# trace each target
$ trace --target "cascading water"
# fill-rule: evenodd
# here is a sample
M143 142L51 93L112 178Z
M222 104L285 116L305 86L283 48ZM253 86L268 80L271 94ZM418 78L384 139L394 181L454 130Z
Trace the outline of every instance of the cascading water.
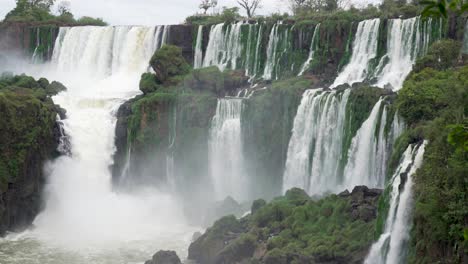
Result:
M212 127L210 133L209 152L210 168L216 199L221 200L229 196L241 202L249 197L247 191L249 185L247 176L244 171L244 165L242 147L241 124L241 115L243 99L233 98L228 99L219 99L215 117L213 118Z
M291 48L290 33L290 28L286 28L285 30L281 30L282 23L278 23L273 26L270 33L266 52L267 54L263 75L263 79L266 80L278 79L279 75L280 67L279 59L283 56L281 55L288 53Z
M198 29L197 37L196 42L195 50L194 67L196 69L201 68L203 64L203 53L202 49L203 37L203 27L201 24Z
M370 252L365 261L366 264L383 264L404 263L406 254L405 247L409 240L409 233L411 226L410 221L413 204L413 175L422 165L425 148L427 141L420 146L410 145L403 155L402 159L388 186L390 193L390 205L385 225L384 233L380 237L378 241L372 246Z
M386 131L388 111L383 99L379 100L373 108L368 118L361 126L352 140L350 148L344 149L345 134L348 129L346 120L348 99L350 95L349 89L341 93L336 91L330 92L325 92L321 90L308 90L304 94L296 116L288 150L283 182L283 193L294 186L304 189L311 195L322 195L328 192L338 192L348 188L352 188L357 185L366 185L370 187L383 187L385 180L387 163L394 141L400 136L404 129L404 125L396 113L393 119L390 129ZM349 154L347 159L341 154L346 152Z
M62 121L66 132L70 137L71 147L71 156L63 156L47 167L50 174L45 192L45 210L35 219L33 228L25 233L7 236L5 245L0 241L1 252L8 251L8 247L20 248L24 246L27 250L9 250L17 253L2 257L2 263L78 263L119 263L140 262L149 257L158 249L173 248L185 255L190 238L194 230L185 224L183 215L178 206L169 194L163 194L151 189L144 189L135 194L119 194L112 191L110 167L114 150L115 114L120 104L139 93L138 84L141 73L145 71L155 48L160 46L156 32L162 31L151 27L76 27L61 29L55 46L53 60L50 66L51 72L41 73L52 79L60 80L68 87L68 91L55 96L53 101L67 109L67 119ZM164 36L160 41L164 43Z
M378 40L379 33L380 19L373 19L371 20L366 20L359 23L354 42L352 55L349 63L337 77L332 86L333 87L346 83L351 85L354 83L363 81L368 77L370 61L377 56Z
M212 27L210 32L208 45L203 63L203 67L218 66L222 71L227 68L233 69L237 69L237 64L242 54L241 29L243 23L238 23L226 26L226 30L224 24L219 24Z
M377 82L377 86L382 87L390 83L394 91L398 91L402 86L405 79L412 69L417 57L426 53L430 43L434 41L431 35L433 23L431 19L425 22L419 17L409 19L395 19L389 20L389 26L387 40L387 54L381 60L376 70ZM441 31L437 37L441 38Z
M295 119L293 130L289 145L285 170L283 181L283 190L284 192L293 187L298 187L303 189L312 195L319 195L331 191L335 191L341 181L339 166L342 149L345 125L346 107L351 90L347 90L339 95L337 92L325 92L321 90L308 90L304 94Z
M352 188L357 185L365 185L369 187L383 187L385 179L386 154L387 152L385 135L384 130L384 126L386 122L386 107L384 106L382 111L383 98L381 98L373 108L368 119L364 122L353 139L349 152L348 162L344 170L345 180L344 184L346 188ZM379 127L379 117L381 125Z
M310 48L309 54L307 59L303 65L299 74L298 75L298 76L302 76L306 70L310 67L310 63L313 61L315 52L318 50L319 41L320 37L320 24L321 23L317 24L314 30L314 31L311 43Z

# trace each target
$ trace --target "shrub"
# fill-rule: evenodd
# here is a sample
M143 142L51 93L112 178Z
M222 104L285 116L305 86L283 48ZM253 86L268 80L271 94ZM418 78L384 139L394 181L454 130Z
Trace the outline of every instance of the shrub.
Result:
M150 61L150 65L151 65L156 74L156 79L157 83L162 84L167 84L170 79L179 76L187 74L190 70L190 66L182 55L182 51L179 47L172 45L165 45L154 54Z
M460 54L461 47L461 43L457 41L449 39L445 39L436 42L432 44L428 51L427 55L417 60L414 68L414 72L419 72L426 68L432 68L438 70L443 70L447 69L456 65Z
M155 75L151 73L143 73L141 77L141 79L139 85L140 90L145 94L148 94L156 91L158 88L157 80Z

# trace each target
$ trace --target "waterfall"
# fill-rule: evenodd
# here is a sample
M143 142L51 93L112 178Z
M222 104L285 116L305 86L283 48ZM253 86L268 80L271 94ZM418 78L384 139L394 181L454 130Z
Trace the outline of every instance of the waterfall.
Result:
M299 74L298 75L298 76L302 76L306 70L308 70L310 66L310 63L313 61L315 52L317 51L319 47L318 48L320 37L320 24L321 23L317 24L314 30L314 31L311 43L310 48L309 54L307 59L303 65Z
M342 149L343 143L346 111L346 107L349 97L350 89L342 93L332 92L325 92L321 90L307 90L304 94L296 116L294 122L294 126L289 144L286 165L283 180L283 190L284 192L293 187L298 187L303 189L312 195L319 194L323 194L330 191L338 191L337 188L341 180L339 166Z
M400 90L407 76L411 71L414 64L418 56L424 55L428 48L430 43L434 41L431 37L432 27L432 20L429 20L423 24L420 17L417 17L409 19L393 19L389 20L389 26L387 38L387 53L381 60L376 71L377 75L377 86L383 87L389 83L394 91Z
M114 142L117 110L122 103L140 93L138 86L141 74L146 71L150 58L159 44L165 41L155 33L166 31L166 37L169 33L168 27L130 27L83 27L61 28L55 44L53 59L48 71L44 74L47 78L61 81L68 87L67 91L59 94L53 98L54 102L67 110L67 119L61 121L64 129L70 140L71 155L60 157L47 167L48 176L45 191L45 208L34 221L34 228L23 236L40 242L38 248L34 247L27 254L41 254L43 262L52 262L62 258L63 252L73 252L73 260L58 261L66 263L102 263L104 259L113 263L136 263L153 254L156 248L162 249L170 242L179 253L185 254L189 242L185 238L195 232L185 222L182 212L171 195L146 187L133 194L117 193L113 191L110 167L113 161L112 156L115 150ZM43 248L51 249L46 253L37 253ZM142 252L138 257L129 252ZM121 254L115 254L115 249L122 250ZM128 158L132 152L130 147Z
M203 27L201 24L198 29L197 37L196 42L195 51L194 64L194 68L197 69L202 67L203 63L203 53L202 49L203 37Z
M461 51L465 54L468 54L468 20L467 20L465 25L464 36L463 47L463 51Z
M345 169L345 186L348 188L352 188L357 185L365 185L369 187L383 187L385 179L385 174L382 174L383 167L385 167L385 163L382 164L383 156L386 151L383 149L378 149L378 147L384 144L385 135L381 135L378 124L383 99L380 99L372 110L369 117L362 125L353 139L348 152L349 154L348 163ZM383 121L386 121L386 110L384 107L383 112Z
M233 99L219 99L216 111L216 115L213 119L210 134L209 149L210 169L216 197L216 199L221 200L228 196L230 196L239 201L245 200L247 196L248 183L247 176L244 171L244 165L242 148L241 125L241 115L243 99L231 98Z
M369 71L369 64L377 55L378 42L380 19L369 20L361 21L358 26L355 39L353 44L352 55L350 61L336 79L331 87L335 87L342 84L351 84L364 81L368 77Z
M278 79L279 75L280 67L280 63L279 59L281 59L282 55L288 53L291 47L290 34L290 29L280 30L282 23L276 23L272 28L270 34L266 52L267 54L263 76L263 79L267 80Z
M379 263L384 264L401 263L405 262L405 255L406 257L405 246L409 240L409 233L411 226L411 216L413 204L413 176L422 164L426 143L425 141L421 146L410 145L403 155L402 159L391 180L388 186L390 193L390 206L386 220L384 233L380 237L378 241L372 246L370 252L365 261L366 264L370 264Z
M227 68L233 69L237 69L237 64L241 57L242 53L242 49L241 28L244 23L238 23L226 26L226 30L224 31L225 24L219 24L212 27L210 31L209 41L203 63L203 67L216 66L222 71Z

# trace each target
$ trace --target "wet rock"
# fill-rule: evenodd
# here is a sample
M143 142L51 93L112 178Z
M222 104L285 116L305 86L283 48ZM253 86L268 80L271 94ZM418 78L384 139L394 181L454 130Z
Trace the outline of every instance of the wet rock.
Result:
M158 251L152 258L152 260L149 260L144 263L146 264L180 264L182 263L180 259L177 255L175 251L166 251L160 250L162 251Z

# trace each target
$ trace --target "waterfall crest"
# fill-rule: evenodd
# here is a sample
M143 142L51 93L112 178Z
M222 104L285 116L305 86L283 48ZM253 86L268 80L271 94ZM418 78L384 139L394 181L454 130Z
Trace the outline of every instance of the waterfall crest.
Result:
M242 149L241 122L241 115L243 99L233 98L228 99L219 99L216 111L216 115L213 119L210 133L209 150L210 169L215 193L217 199L221 200L228 196L230 196L239 201L243 201L247 198L248 180L244 170L244 165Z
M413 175L422 165L425 148L428 142L425 142L419 146L413 145L409 146L403 155L402 159L389 184L390 198L390 205L387 218L385 224L385 228L384 232L376 243L371 247L370 252L365 261L366 264L381 263L383 264L400 263L404 262L406 253L403 246L408 242L412 208L413 204Z
M369 71L369 62L377 56L378 40L379 33L380 19L373 19L371 20L364 20L359 23L353 45L352 54L350 61L336 79L331 87L335 87L346 83L350 85L357 82L362 82L368 77Z

